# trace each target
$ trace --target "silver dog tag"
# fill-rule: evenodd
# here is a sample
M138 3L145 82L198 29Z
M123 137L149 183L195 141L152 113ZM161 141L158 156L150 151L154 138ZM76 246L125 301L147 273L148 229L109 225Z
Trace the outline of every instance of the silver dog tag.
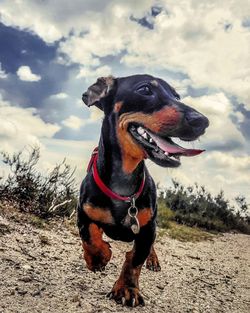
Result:
M134 234L138 234L140 231L140 227L139 222L136 216L132 217L131 218L131 230L132 230Z

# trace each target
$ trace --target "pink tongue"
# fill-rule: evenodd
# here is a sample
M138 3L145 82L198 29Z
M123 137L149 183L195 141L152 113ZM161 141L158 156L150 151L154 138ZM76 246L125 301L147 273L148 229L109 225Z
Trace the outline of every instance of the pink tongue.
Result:
M186 149L174 143L172 144L156 136L150 132L150 135L152 138L163 151L174 154L180 154L184 156L194 156L199 154L205 151L206 150L194 149Z

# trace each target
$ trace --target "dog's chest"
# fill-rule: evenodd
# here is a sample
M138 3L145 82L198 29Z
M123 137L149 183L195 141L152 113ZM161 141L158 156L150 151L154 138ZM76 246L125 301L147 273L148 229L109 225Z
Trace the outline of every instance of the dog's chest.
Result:
M113 225L120 227L130 228L134 222L133 221L133 217L131 220L131 215L136 217L138 221L140 227L144 226L151 220L153 215L153 211L150 206L146 207L136 206L137 211L134 216L134 211L130 211L130 204L121 202L119 204L118 201L110 208L105 208L99 207L89 203L85 203L83 206L84 211L90 219L94 221L102 224Z

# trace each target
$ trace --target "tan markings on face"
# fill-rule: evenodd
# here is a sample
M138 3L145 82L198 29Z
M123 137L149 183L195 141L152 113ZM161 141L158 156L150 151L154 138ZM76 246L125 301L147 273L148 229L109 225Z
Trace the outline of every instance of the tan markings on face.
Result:
M152 84L150 85L154 85L152 86L158 87L159 84L158 83L156 80L152 80L150 83Z
M117 136L120 144L122 155L123 167L123 171L126 173L132 173L139 163L145 158L146 158L146 155L144 151L140 146L135 143L131 136L127 131L128 130L118 125L117 132Z
M180 119L180 114L175 108L171 107L163 108L163 109L152 114L147 114L140 112L131 112L123 113L119 118L117 128L117 134L120 145L122 151L123 163L123 168L124 172L128 173L132 173L142 159L146 158L146 154L142 147L138 145L127 131L128 125L131 123L138 123L144 126L150 130L156 133L175 127L179 123Z
M109 210L106 210L102 208L92 206L91 204L87 203L83 205L83 209L84 211L90 219L94 221L103 223L108 224L113 224L114 222L113 218Z
M123 102L121 101L116 103L115 102L114 108L114 112L117 113L119 112L123 104Z
M150 130L157 133L158 132L163 130L170 129L174 127L179 123L180 119L180 114L175 108L171 107L166 107L168 108L163 108L163 109L152 114L146 114L141 112L129 113L125 113L120 116L120 121L119 125L124 129L127 129L128 124L131 123L139 123L143 125Z

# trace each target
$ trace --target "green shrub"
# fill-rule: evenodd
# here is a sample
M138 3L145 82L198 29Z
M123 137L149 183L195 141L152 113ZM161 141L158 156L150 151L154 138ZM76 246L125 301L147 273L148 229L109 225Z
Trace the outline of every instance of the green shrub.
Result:
M170 224L169 222L173 220L174 220L175 214L170 208L166 207L166 205L162 199L159 199L158 204L158 215L157 217L158 225L163 228L168 228Z
M32 213L43 218L48 218L54 216L70 216L76 206L77 202L76 191L74 177L74 170L71 170L70 166L65 163L65 160L61 163L55 166L54 169L45 175L43 175L38 171L36 167L40 157L40 152L39 148L33 148L29 153L28 158L24 158L23 152L16 153L11 156L7 153L1 151L2 160L5 165L9 167L10 173L6 180L0 177L0 202L5 203L12 204L20 210L20 211Z
M180 183L174 180L173 181L173 187L165 190L165 197L163 197L163 193L158 197L159 207L159 224L163 227L168 225L168 221L172 219L181 224L192 226L196 226L204 228L208 230L222 231L237 230L246 233L250 233L249 217L248 212L249 206L246 202L245 196L237 197L236 201L238 208L233 207L225 197L223 191L221 191L215 196L213 196L208 192L204 186L199 186L197 185L185 187ZM173 216L169 211L169 210L173 212Z

